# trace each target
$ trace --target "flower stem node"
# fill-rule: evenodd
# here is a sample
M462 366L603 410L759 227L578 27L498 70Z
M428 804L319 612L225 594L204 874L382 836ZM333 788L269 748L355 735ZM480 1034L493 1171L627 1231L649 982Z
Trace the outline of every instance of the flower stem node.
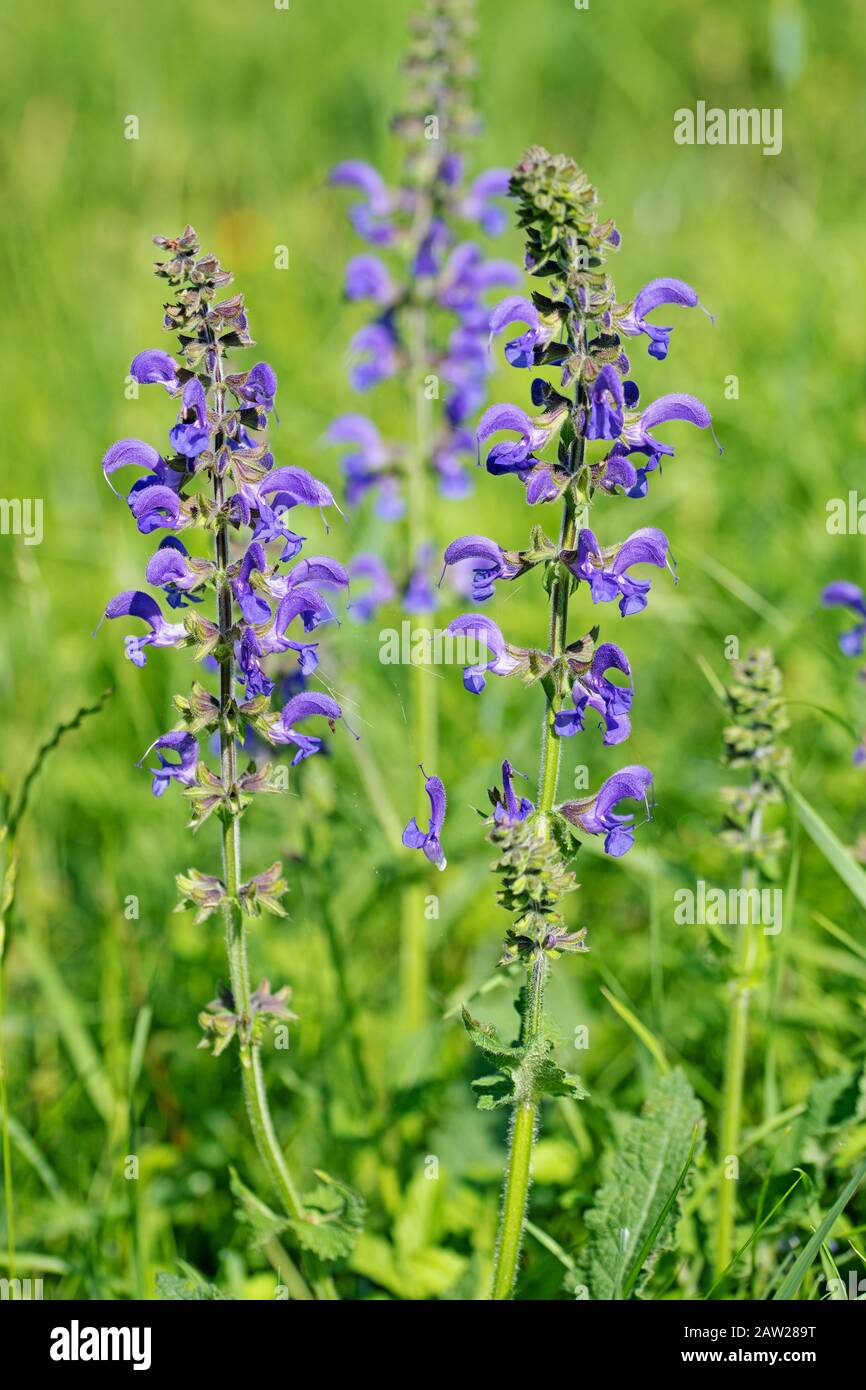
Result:
M292 991L288 985L272 993L268 981L263 979L257 989L250 994L250 1013L246 1015L237 1012L232 992L227 986L221 985L216 999L209 1002L199 1014L198 1021L205 1033L197 1047L211 1050L214 1056L219 1056L236 1036L242 1045L261 1045L268 1026L278 1022L297 1021L298 1016L287 1007Z

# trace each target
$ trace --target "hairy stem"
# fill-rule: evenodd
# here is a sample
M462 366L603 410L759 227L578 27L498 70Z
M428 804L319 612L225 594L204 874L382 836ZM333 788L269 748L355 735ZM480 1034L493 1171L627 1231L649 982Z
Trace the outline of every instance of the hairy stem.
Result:
M243 1095L255 1144L287 1216L295 1220L304 1218L303 1203L276 1136L268 1104L259 1045L251 1040L251 989L246 940L246 923L240 906L241 868L241 846L239 816L221 809L223 871L226 893L224 904L227 955L234 1010L240 1020L238 1032ZM217 508L216 553L218 623L220 631L220 696L219 729L221 782L225 793L233 797L237 779L237 761L234 704L234 659L232 638L232 593L228 575L229 557L228 535L221 514L225 498L223 478L214 472L214 500ZM216 414L221 418L225 404L221 353L216 346L214 369ZM317 1296L332 1296L326 1292Z
M6 1226L7 1273L10 1280L15 1278L16 1266L15 1253L14 1198L8 1101L7 1066L5 1043L5 960L3 952L4 943L0 938L0 1111L2 1115L2 1153Z
M555 802L560 763L561 741L555 732L555 718L561 706L562 696L558 685L549 695L545 711L540 773L539 814L547 816L552 810ZM550 600L551 608L549 653L555 659L561 657L567 643L567 619L571 576L561 562L551 588ZM564 507L560 535L560 550L573 548L576 534L576 514L573 501L567 497Z
M715 1269L718 1278L727 1268L733 1255L736 1208L737 1178L726 1175L726 1165L734 1158L738 1163L745 1069L747 1056L750 997L754 987L760 942L760 927L751 922L750 896L743 899L747 905L738 927L734 976L732 982L732 1000L728 1027L719 1136L719 1188ZM759 875L753 864L743 871L742 886L747 893L759 887ZM760 835L760 811L752 827L753 839Z
M510 1130L506 1176L494 1264L492 1296L493 1301L506 1301L511 1297L519 1258L527 1209L532 1155L538 1119L538 1103L531 1100L523 1100L516 1105ZM543 998L546 963L542 953L535 958L529 980L527 1007L524 1030L524 1041L531 1042L541 1031L543 1024Z
M432 409L422 378L428 359L428 326L426 309L418 304L408 309L409 377L410 396L414 412L414 438L409 451L407 553L409 575L413 572L429 536L427 473L432 437ZM408 1032L422 1027L427 1017L428 975L427 926L424 911L426 883L416 883L407 887L402 897L400 966L403 1021ZM436 676L426 665L412 662L411 670L410 713L415 762L424 766L428 774L435 771L437 762L437 726L438 722ZM420 616L432 624L432 611Z

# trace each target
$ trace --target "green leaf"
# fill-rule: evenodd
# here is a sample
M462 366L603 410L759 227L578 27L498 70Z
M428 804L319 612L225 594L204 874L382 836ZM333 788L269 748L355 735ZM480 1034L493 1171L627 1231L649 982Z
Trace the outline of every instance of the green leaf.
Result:
M628 1025L654 1058L661 1073L666 1075L670 1070L670 1066L661 1043L627 1005L613 995L608 989L601 987L600 991L611 1006Z
M586 1098L588 1093L578 1078L559 1067L550 1057L555 1042L549 1037L541 1035L525 1043L510 1046L502 1041L492 1026L478 1021L463 1007L463 1021L472 1042L497 1068L496 1074L479 1078L472 1082L473 1089L480 1094L478 1108L485 1111L520 1103L537 1103L545 1097L555 1098L564 1097L577 1100Z
M836 1221L858 1189L866 1176L866 1162L864 1162L847 1183L812 1235L773 1297L774 1301L786 1301L794 1298L816 1255L826 1240Z
M833 1150L839 1147L839 1131L862 1119L862 1087L865 1073L861 1070L832 1073L813 1082L808 1092L803 1113L796 1118L780 1142L774 1156L773 1169L776 1173L786 1172L799 1164L814 1165L819 1182L831 1162Z
M608 1175L585 1218L591 1237L579 1271L593 1299L616 1300L626 1288L630 1291L641 1271L649 1272L660 1250L674 1248L679 1194L685 1178L684 1168L692 1151L695 1129L702 1124L702 1109L682 1071L677 1069L662 1077L648 1097L641 1116L628 1121L622 1139L608 1164Z
M462 1010L463 1022L472 1043L483 1053L485 1057L499 1067L509 1067L519 1064L523 1056L523 1050L519 1047L506 1044L500 1039L493 1025L483 1023L473 1017L464 1006Z
M304 1215L301 1219L291 1219L288 1223L302 1247L326 1261L338 1260L350 1255L363 1228L365 1208L362 1198L350 1188L322 1171L316 1170L320 1183L303 1197Z
M862 906L866 908L866 873L854 859L833 831L803 796L786 783L785 789L805 830L831 866Z
M690 1148L678 1178L633 1261L622 1287L622 1298L628 1299L641 1271L655 1249L656 1243L688 1175L700 1136L700 1121L695 1121Z
M161 1301L229 1301L216 1286L205 1281L189 1266L183 1265L186 1272L183 1276L165 1272L158 1272L156 1276L156 1286L157 1298Z

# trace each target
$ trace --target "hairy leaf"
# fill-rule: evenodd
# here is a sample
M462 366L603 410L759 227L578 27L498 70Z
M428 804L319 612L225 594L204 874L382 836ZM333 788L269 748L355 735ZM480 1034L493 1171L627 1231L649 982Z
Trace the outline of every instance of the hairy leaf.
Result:
M525 1102L536 1103L545 1097L582 1099L589 1095L578 1078L560 1068L550 1057L554 1044L550 1037L542 1036L514 1045L504 1044L492 1026L478 1021L463 1008L463 1021L472 1042L497 1069L494 1074L476 1079L472 1084L479 1096L478 1109L487 1110Z
M301 1246L327 1261L342 1259L351 1254L363 1226L365 1208L362 1198L350 1188L322 1171L316 1171L320 1183L303 1197L305 1211L304 1218L291 1220L289 1224Z
M701 1120L702 1110L683 1072L679 1068L661 1078L647 1100L642 1115L628 1121L621 1143L612 1156L606 1180L596 1194L595 1205L584 1216L590 1235L586 1254L581 1264L581 1277L593 1299L611 1300L620 1297L621 1286L677 1183L688 1156L696 1124ZM674 1248L678 1204L662 1223L653 1246L642 1264L645 1272L649 1271L660 1250Z

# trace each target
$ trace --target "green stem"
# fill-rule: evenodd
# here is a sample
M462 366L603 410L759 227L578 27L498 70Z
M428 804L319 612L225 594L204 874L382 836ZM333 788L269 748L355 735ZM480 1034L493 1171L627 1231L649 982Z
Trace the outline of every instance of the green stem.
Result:
M555 803L560 763L561 741L555 731L555 718L563 702L559 681L549 695L545 711L540 774L539 814L549 815ZM560 562L551 588L550 655L555 659L561 657L567 643L567 622L571 575ZM564 507L560 536L560 550L573 548L576 534L576 513L573 501L567 496Z
M234 1010L239 1019L238 1035L243 1095L256 1148L287 1214L293 1220L303 1219L304 1209L300 1194L287 1165L271 1119L261 1061L261 1046L251 1041L251 989L246 940L246 923L240 906L241 870L241 846L238 813L222 808L220 813L225 890L224 914L230 982ZM220 632L220 702L219 725L221 782L225 794L233 800L237 781L237 765L234 700L234 662L232 638L232 593L228 574L229 558L228 534L222 518L224 487L222 476L214 473L214 499L217 509L216 552L218 621ZM216 346L214 374L217 417L223 416L224 396L221 352ZM317 1297L332 1297L333 1284L327 1276L320 1277Z
M735 969L732 985L732 1003L728 1026L719 1139L719 1188L715 1269L717 1278L727 1269L732 1259L736 1209L737 1178L726 1176L725 1166L732 1158L739 1161L743 1093L748 1041L748 1028L750 997L754 988L757 960L760 944L760 928L751 921L751 912L749 906L738 926ZM743 871L742 887L748 892L759 887L759 876L753 865ZM753 837L760 832L760 820L752 828Z
M422 305L411 305L407 311L409 357L408 376L411 400L414 411L414 440L409 452L407 554L408 570L411 575L429 538L427 473L432 437L432 405L421 378L429 359L427 311ZM428 1016L428 977L427 922L424 914L425 896L430 890L426 874L425 881L407 886L402 896L400 968L401 999L404 1028L411 1033L423 1026ZM438 721L436 676L422 661L411 665L410 709L415 762L423 766L428 774L436 771ZM432 625L432 611L420 616Z
M11 1153L11 1144L8 1105L7 1067L5 1043L5 973L4 942L0 938L0 1110L2 1114L2 1149L6 1226L7 1266L9 1280L15 1278L15 1251L14 1196Z
M493 1274L492 1301L507 1301L511 1296L516 1275L527 1209L532 1157L539 1109L537 1101L523 1100L516 1105L510 1130L508 1159ZM540 1033L543 1023L543 997L546 962L542 953L534 959L529 981L524 1040L529 1042Z
M492 1298L500 1301L510 1299L515 1279L527 1207L532 1153L537 1129L538 1105L535 1101L522 1101L517 1104L510 1133L503 1202L494 1266ZM562 703L561 680L557 677L547 690L547 701L544 714L538 810L539 817L547 818L555 806L562 744L555 731L555 717ZM566 646L571 575L560 561L550 590L550 656L556 660L562 656ZM543 1031L544 979L546 963L543 951L534 958L530 978L524 1037L529 1042ZM565 496L560 534L560 550L572 549L575 543L577 519L575 504L569 491ZM578 440L578 468L583 459L584 441Z

